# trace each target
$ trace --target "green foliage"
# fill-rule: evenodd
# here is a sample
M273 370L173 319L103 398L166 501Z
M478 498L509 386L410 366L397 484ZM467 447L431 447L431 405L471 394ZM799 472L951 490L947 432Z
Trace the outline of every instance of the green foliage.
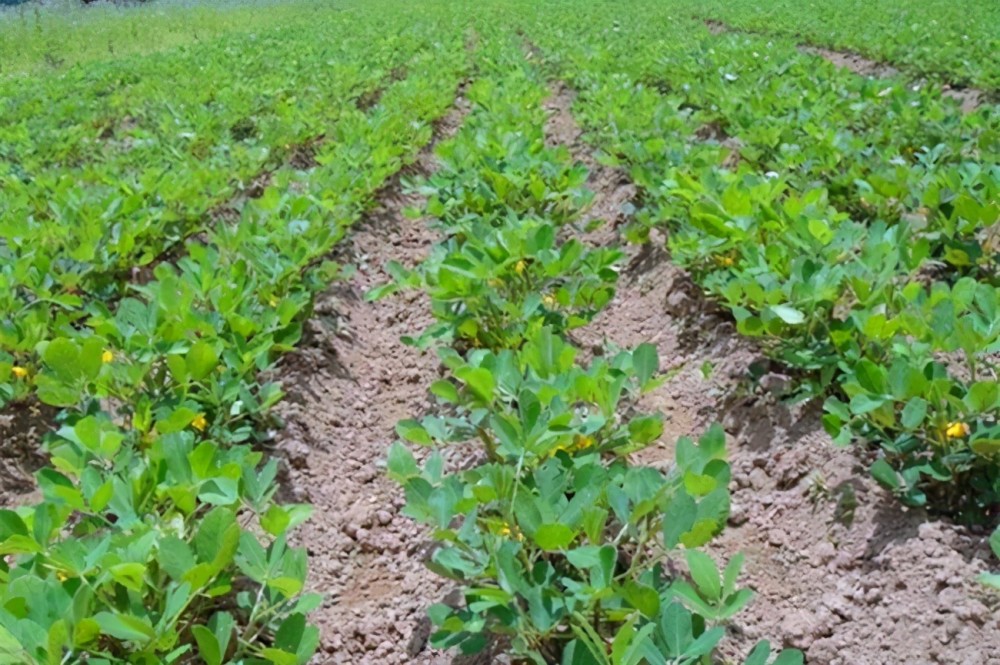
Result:
M498 348L516 348L541 325L554 325L567 330L584 325L612 299L618 274L616 269L623 252L616 249L588 249L578 240L557 243L558 227L549 221L511 217L490 222L479 219L454 226L448 242L437 245L433 254L413 273L398 272L399 283L423 287L431 297L436 323L413 342L423 347L432 341L460 341L475 347Z
M277 463L255 451L282 391L259 377L298 342L315 294L343 271L326 257L388 179L411 161L432 136L432 124L451 104L467 61L462 26L398 18L397 32L330 13L305 32L278 27L259 37L263 43L218 41L158 58L100 65L61 80L49 77L16 82L5 102L12 123L5 125L3 180L3 272L0 289L0 403L33 398L61 410L56 430L43 443L51 464L36 475L43 499L34 504L0 512L0 652L14 654L15 662L206 663L306 664L318 646L319 633L305 618L322 600L306 592L306 551L287 546L286 535L309 516L309 507L275 502ZM80 104L39 113L38 102L61 94ZM381 87L379 104L362 111L356 98ZM133 118L103 138L101 127L110 119ZM405 59L409 75L396 81L388 71ZM262 180L257 192L238 193L251 180ZM177 71L199 71L199 76L175 77ZM233 84L211 86L213 77Z
M772 0L765 5L751 0L677 0L672 7L701 17L721 20L736 28L795 37L814 44L858 52L902 66L918 75L926 76L944 83L971 85L994 91L1000 89L1000 61L997 54L997 35L1000 31L1000 13L995 5L978 3L974 0L921 0L909 3L900 3L889 0L850 0L833 4L808 5L787 0Z
M643 13L619 17L615 31L602 30L598 10L554 6L528 35L543 51L547 63L579 90L575 110L608 161L629 168L645 203L627 233L634 241L647 242L653 227L666 230L671 254L710 293L730 309L740 332L760 339L765 349L797 378L793 399L825 398L827 430L842 444L859 437L879 444L883 453L872 469L876 478L905 501L979 522L991 520L1000 490L997 439L998 250L994 240L1000 175L987 156L1000 154L998 117L990 106L968 116L934 90L859 77L795 50L794 43L744 34L714 34L686 18L664 17L666 29ZM802 14L786 8L785 18Z
M566 231L582 211L575 207L590 197L569 194L573 181L539 179L537 187L511 195L508 178L498 178L489 149L479 156L484 136L536 137L542 146L544 117L539 105L546 92L536 68L519 56L522 46L492 33L480 45L477 62L482 78L474 88L472 114L454 139L441 148L443 156L468 155L426 182L427 210L445 236L415 272L391 265L396 281L369 294L375 298L403 286L424 288L437 322L415 341L423 346L436 342L448 376L429 386L440 406L430 415L397 423L400 440L388 451L388 473L406 489L405 514L429 526L438 544L428 564L432 570L461 584L463 603L431 607L434 646L475 653L499 635L524 662L577 664L708 663L725 632L721 625L748 603L752 594L736 586L742 559L738 556L720 573L713 559L697 550L723 528L730 508L724 431L717 424L696 443L685 437L676 443L676 465L668 472L632 464L630 456L661 438L662 416L637 412L637 397L658 385L659 357L650 343L585 361L566 335L595 316L612 297L619 250L590 250ZM521 154L513 173L576 173L563 152L542 149ZM481 462L456 470L447 468L445 448L479 442ZM668 562L685 558L690 574L680 576ZM419 463L407 444L431 448ZM762 644L751 662L765 662L770 649ZM788 652L777 662L801 662L801 654Z

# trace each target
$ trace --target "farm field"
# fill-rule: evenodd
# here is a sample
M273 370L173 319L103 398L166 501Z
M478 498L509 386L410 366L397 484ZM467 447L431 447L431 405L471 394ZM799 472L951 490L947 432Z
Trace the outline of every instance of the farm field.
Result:
M485 663L584 665L1000 664L1000 110L999 13L987 3L883 0L816 7L777 0L720 2L327 2L175 3L163 0L139 6L18 5L0 10L0 663L408 664Z

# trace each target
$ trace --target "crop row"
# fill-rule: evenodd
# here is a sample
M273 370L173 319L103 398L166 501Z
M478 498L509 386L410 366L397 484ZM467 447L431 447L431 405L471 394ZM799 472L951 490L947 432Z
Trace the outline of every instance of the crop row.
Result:
M905 67L920 75L959 86L972 85L995 91L1000 90L1000 57L998 53L1000 26L1000 7L971 0L920 0L903 4L890 0L851 0L833 5L809 5L783 0L762 4L748 0L728 1L676 0L671 3L673 11L686 11L696 16L723 21L734 27L805 39L814 44L858 52Z
M434 122L449 108L466 65L465 41L458 24L416 22L408 28L420 44L432 36L437 50L410 54L406 77L388 84L377 103L365 113L355 108L352 94L338 101L340 112L309 116L307 132L321 131L328 139L311 168L280 168L259 198L247 201L238 220L213 225L186 242L181 259L159 263L146 280L123 285L115 300L81 293L70 314L38 327L33 343L0 363L17 399L35 398L61 410L56 427L43 441L51 465L37 473L41 502L0 511L0 649L17 662L206 663L306 663L320 639L305 617L322 599L305 593L306 551L287 545L287 532L309 516L309 506L279 504L275 501L277 464L256 450L269 408L282 396L279 386L257 379L297 342L315 293L342 271L325 257L369 204L378 189L430 140ZM358 41L350 61L362 63L366 46ZM294 68L293 59L276 69Z
M612 299L623 253L617 248L590 248L569 230L590 200L585 167L574 162L566 147L546 145L544 99L550 94L542 71L526 59L518 36L482 25L477 79L466 91L472 110L456 137L438 147L441 168L424 183L425 213L443 236L427 258L413 270L392 266L396 281L370 294L374 299L399 288L419 288L428 293L436 322L410 339L416 347L435 345L448 374L429 387L440 403L430 415L398 423L400 439L389 452L389 472L407 491L404 513L430 526L437 544L429 564L432 570L462 584L464 603L431 607L432 644L473 653L499 640L519 662L595 665L708 663L725 630L720 624L740 610L753 594L736 586L742 558L736 556L721 573L712 559L698 549L726 525L730 473L721 426L714 426L696 443L684 437L677 444L676 466L668 473L630 463L630 455L662 436L661 415L636 412L637 396L659 384L656 348L647 343L627 351L598 353L592 360L569 340L568 332L586 324ZM770 646L764 641L745 662L760 665L769 660ZM450 447L477 462L450 469ZM800 652L781 653L774 663L801 663ZM676 572L672 560L686 560L688 574ZM427 447L419 463L409 444Z
M858 437L881 446L871 472L906 502L989 524L1000 497L1000 438L997 352L1000 348L1000 285L997 281L1000 172L996 165L1000 118L991 106L964 118L952 101L895 83L860 78L782 44L747 35L714 35L689 20L659 23L646 16L620 19L613 30L604 30L601 16L555 8L529 30L551 65L579 91L575 112L610 162L627 167L641 190L642 205L631 237L645 243L652 229L666 230L672 257L732 312L740 332L760 338L772 357L797 378L795 398L825 398L825 428L842 444Z
M183 241L240 216L236 195L256 186L259 197L272 171L283 162L307 169L335 159L341 123L352 128L366 117L352 101L392 82L388 73L430 42L434 35L411 28L384 38L373 24L346 40L325 39L327 34L339 35L343 27L335 22L332 31L317 29L317 44L336 42L304 52L284 30L238 47L223 41L175 55L142 59L125 70L120 63L80 70L65 78L43 78L20 86L4 103L5 123L0 141L6 154L0 172L5 184L0 195L3 270L0 303L0 359L20 366L26 355L53 331L73 325L83 317L88 301L121 299L135 278L149 273L160 260L183 254ZM19 396L5 372L0 381L0 403ZM387 42L374 59L366 53L371 42ZM65 99L53 105L44 100Z

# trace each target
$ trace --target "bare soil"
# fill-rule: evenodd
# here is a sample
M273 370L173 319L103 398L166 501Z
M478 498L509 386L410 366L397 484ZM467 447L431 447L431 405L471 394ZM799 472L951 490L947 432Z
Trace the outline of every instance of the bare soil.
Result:
M0 414L0 507L29 504L40 497L33 474L45 464L46 456L41 453L41 441L44 435L52 429L56 410L33 399L28 401L11 403Z
M423 220L406 219L404 209L421 206L422 200L397 181L384 190L376 208L365 216L339 250L358 267L352 278L335 284L318 299L306 344L283 360L278 371L288 396L278 410L287 427L279 434L278 448L288 462L291 494L314 505L315 514L295 536L310 551L310 588L327 596L323 606L312 617L322 630L322 648L314 662L363 664L446 663L452 658L428 649L427 606L443 599L450 589L444 581L426 570L423 562L430 544L421 528L398 513L404 503L402 492L386 477L384 460L398 420L419 415L431 406L426 387L439 377L437 356L404 345L399 337L416 333L432 322L429 302L419 293L401 293L370 304L362 298L368 289L392 280L383 267L391 259L413 268L426 254L437 238ZM466 110L462 103L439 125L439 138L456 131ZM431 147L423 152L409 174L415 178L430 173L435 165Z

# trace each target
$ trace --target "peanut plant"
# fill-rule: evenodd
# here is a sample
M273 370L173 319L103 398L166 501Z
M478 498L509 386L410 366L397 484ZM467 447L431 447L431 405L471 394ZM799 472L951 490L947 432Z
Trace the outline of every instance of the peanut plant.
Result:
M431 607L432 645L476 653L498 639L519 663L594 665L709 663L726 630L721 625L749 602L753 593L736 585L743 558L737 556L720 571L712 558L698 549L724 527L729 509L729 470L722 427L714 426L696 443L686 437L677 442L675 466L668 472L632 464L630 456L661 438L662 416L637 411L637 397L660 384L658 351L650 344L584 361L567 334L588 322L613 298L620 250L587 249L580 240L566 237L566 226L579 216L578 180L539 179L520 192L495 176L493 156L473 150L485 136L512 136L535 148L517 156L518 172L552 174L578 172L564 150L543 147L545 81L515 40L483 30L472 113L455 138L441 149L444 168L425 183L426 210L445 237L415 271L389 266L396 280L369 293L372 299L401 288L424 288L437 322L413 341L423 347L435 343L448 376L429 387L440 403L432 414L398 423L399 441L389 450L388 473L405 488L407 515L429 526L437 543L428 565L432 570L461 584L462 603ZM475 465L449 470L446 448L476 446ZM746 662L767 663L771 646L761 642ZM801 652L783 651L774 663L802 663ZM430 448L421 463L410 449L411 444ZM457 154L470 156L459 164L448 159Z

